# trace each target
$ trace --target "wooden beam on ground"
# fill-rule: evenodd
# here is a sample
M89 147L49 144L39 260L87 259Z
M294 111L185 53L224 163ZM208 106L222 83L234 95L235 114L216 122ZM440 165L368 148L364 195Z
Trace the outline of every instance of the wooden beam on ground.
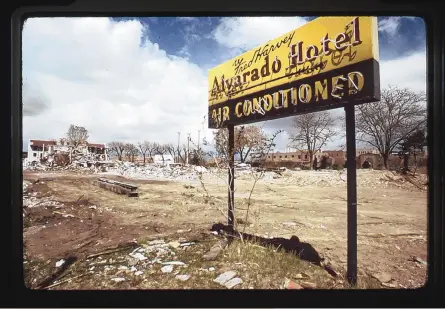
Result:
M130 184L117 181L109 179L101 178L97 179L99 180L93 182L93 184L104 189L106 189L112 192L114 192L118 194L124 194L128 196L129 197L138 197L138 192L136 191L138 187Z

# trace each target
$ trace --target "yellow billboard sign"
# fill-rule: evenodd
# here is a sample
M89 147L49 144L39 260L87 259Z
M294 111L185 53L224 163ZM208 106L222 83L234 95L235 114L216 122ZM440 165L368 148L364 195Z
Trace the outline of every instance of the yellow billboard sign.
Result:
M289 116L300 113L338 107L351 95L361 102L375 101L379 95L378 36L377 17L321 17L245 53L210 70L208 77L209 127L220 127L227 123L239 124ZM304 106L297 106L297 102Z

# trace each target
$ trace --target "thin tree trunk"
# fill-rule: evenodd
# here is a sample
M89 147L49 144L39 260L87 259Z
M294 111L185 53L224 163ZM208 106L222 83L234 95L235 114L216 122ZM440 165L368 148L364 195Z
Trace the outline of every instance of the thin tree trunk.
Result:
M384 167L386 169L388 169L388 156L390 155L386 154L384 154L382 155L383 159Z

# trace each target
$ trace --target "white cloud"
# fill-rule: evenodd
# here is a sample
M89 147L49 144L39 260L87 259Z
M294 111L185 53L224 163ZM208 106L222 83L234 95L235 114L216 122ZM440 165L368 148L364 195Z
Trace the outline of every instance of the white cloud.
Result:
M141 35L145 30L141 23L135 20L116 23L106 18L47 18L43 19L31 19L26 22L23 33L23 72L25 81L29 84L38 87L37 91L46 102L32 105L29 100L24 100L24 116L23 127L24 141L30 138L56 138L64 135L70 124L85 126L90 132L92 142L108 142L115 139L121 139L135 142L145 140L177 143L177 132L195 132L201 128L202 117L207 111L207 82L206 73L197 66L183 58L169 55L156 44L149 41L141 42ZM28 87L24 89L24 97L33 97ZM40 107L49 106L45 110Z
M391 17L384 19L379 22L379 27L378 25L379 31L384 32L391 36L395 35L400 25L401 17Z
M176 18L180 21L187 22L193 21L197 21L199 19L196 17L187 17L183 16L182 17L178 17Z
M411 54L406 56L391 60L380 62L380 71L381 87L383 88L391 85L408 88L414 91L421 91L425 92L427 83L426 78L426 51L424 51Z
M212 34L214 39L219 43L224 46L241 50L251 49L283 34L301 26L307 22L307 19L303 17L228 17L221 19L221 22Z
M410 20L412 21L416 19L416 17L406 16L393 16L380 20L379 23L378 28L380 32L386 33L387 35L392 36L396 35L400 26L402 20Z

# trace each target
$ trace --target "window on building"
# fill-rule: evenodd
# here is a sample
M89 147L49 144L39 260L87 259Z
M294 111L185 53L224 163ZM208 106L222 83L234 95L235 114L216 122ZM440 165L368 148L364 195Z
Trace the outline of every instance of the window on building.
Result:
M279 156L279 158L282 158L282 156Z
M285 155L285 158L287 158L287 155Z
M305 155L305 159L307 159L307 155Z
M298 159L301 159L301 155L298 155Z
M294 158L294 155L293 155L290 157Z
M270 156L267 157L270 159Z
M37 157L37 153L33 153L33 156L36 157Z
M273 158L276 158L276 156L273 156Z

